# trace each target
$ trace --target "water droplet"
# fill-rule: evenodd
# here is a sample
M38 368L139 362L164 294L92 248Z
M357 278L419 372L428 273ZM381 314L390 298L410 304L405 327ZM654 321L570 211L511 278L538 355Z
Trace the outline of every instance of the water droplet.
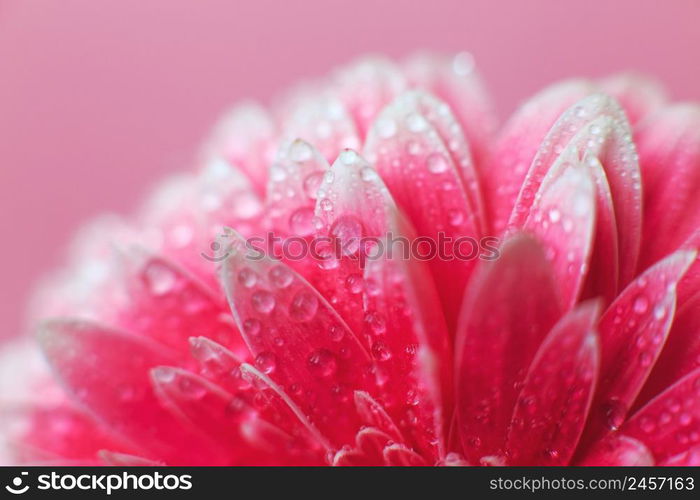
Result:
M666 310L664 306L662 304L658 304L654 307L653 312L654 317L656 320L660 320L664 318L666 314Z
M147 266L144 272L144 280L150 292L156 296L161 296L169 293L174 290L177 281L177 277L173 271L168 267L157 262L150 262Z
M312 156L312 150L309 144L303 141L299 140L295 140L290 147L289 154L290 158L295 162L303 162L309 160Z
M646 367L650 366L653 360L653 356L650 353L646 352L641 352L639 356L639 362L641 366Z
M345 215L338 218L332 225L330 229L330 235L335 238L340 245L339 247L343 255L355 255L359 250L364 231L364 227L362 223L357 217L349 215Z
M252 336L256 336L260 333L261 325L260 321L254 318L247 318L243 323L243 329L246 334Z
M372 343L371 350L373 357L379 361L388 361L392 357L391 353L386 344L380 341Z
M260 371L266 374L272 373L276 367L276 358L273 353L268 351L264 351L259 354L255 359L255 364Z
M327 212L333 210L333 204L331 200L327 198L321 199L320 206L322 210Z
M416 141L412 140L411 140L407 142L405 147L408 154L413 155L417 155L421 153L422 149L422 148L421 144Z
M457 209L452 209L454 210L449 210L447 214L448 218L449 224L453 226L459 226L463 223L464 219L464 214L461 210Z
M255 310L261 313L266 314L270 312L274 309L275 305L275 301L274 296L270 292L262 290L258 290L252 294L251 299L252 305Z
M317 192L322 182L324 174L323 172L315 172L310 174L305 178L303 183L304 191L309 198L315 200L317 196Z
M642 431L649 434L655 431L655 425L653 421L650 417L640 417L640 423L639 421L640 428Z
M556 209L554 208L549 211L548 217L549 215L549 220L553 223L555 223L559 221L561 217L561 213Z
M282 265L276 265L270 269L268 275L271 282L275 287L282 289L288 287L292 283L293 279L292 273L289 269Z
M364 283L362 275L357 273L353 273L347 277L345 282L347 290L352 294L358 294L362 292Z
M619 399L610 399L605 406L605 412L606 414L608 427L612 430L618 430L623 423L627 413L627 408Z
M435 152L437 153L432 153L426 158L426 162L428 170L432 173L437 174L442 173L447 171L449 167L449 163L443 154Z
M369 167L363 167L360 173L362 180L366 182L370 182L374 181L378 178L378 174L377 173L373 168Z
M317 349L308 358L308 363L309 370L316 375L322 377L328 377L334 375L337 369L337 364L335 356L333 353L326 349Z
M351 150L345 150L340 153L340 160L344 165L349 166L354 164L359 160L359 156L355 151Z
M406 118L406 123L410 131L417 133L423 131L428 127L428 123L426 119L422 116L416 113L410 113Z
M182 396L189 399L196 400L202 399L206 395L207 391L203 386L194 381L187 377L181 377L178 381L178 388Z
M343 339L344 335L344 328L338 325L333 325L329 328L328 332L330 339L335 342L338 342Z
M286 170L282 165L273 164L269 170L269 176L272 181L277 182L281 182L285 180L287 176Z
M386 331L386 323L384 317L379 313L375 311L369 311L365 316L365 322L371 333L375 335L383 335Z
M244 267L238 273L238 282L242 285L247 288L252 288L257 282L257 276L254 271L248 268Z
M636 297L633 303L633 308L634 312L638 314L642 314L646 313L649 307L649 301L644 295L640 295Z
M312 292L302 289L295 294L289 306L289 315L293 320L301 322L308 321L314 317L318 309L318 299Z
M689 426L692 421L692 416L688 413L682 413L679 417L679 423L683 426Z
M289 225L292 232L299 236L308 236L314 233L315 227L315 217L313 208L309 207L303 207L294 211L289 218Z

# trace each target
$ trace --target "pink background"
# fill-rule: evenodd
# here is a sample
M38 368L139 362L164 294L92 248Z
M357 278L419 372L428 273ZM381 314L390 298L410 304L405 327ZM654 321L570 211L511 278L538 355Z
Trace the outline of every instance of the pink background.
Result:
M700 0L572 2L549 0L509 1L452 1L306 0L302 2L268 1L80 0L44 1L0 0L0 232L0 337L15 334L23 329L24 304L35 279L61 261L62 249L82 220L104 210L126 213L160 176L187 167L196 147L222 108L240 98L253 97L265 101L301 77L316 75L369 50L398 57L418 48L472 51L504 117L521 100L551 80L572 75L594 76L621 69L634 69L658 76L676 99L698 99L700 90Z

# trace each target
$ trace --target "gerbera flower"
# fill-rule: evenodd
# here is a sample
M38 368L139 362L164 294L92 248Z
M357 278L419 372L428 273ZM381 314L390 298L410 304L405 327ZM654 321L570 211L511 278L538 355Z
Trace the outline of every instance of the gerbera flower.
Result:
M470 57L462 53L453 59L420 55L398 64L379 58L363 60L292 92L269 113L253 103L235 108L215 129L196 171L169 178L132 218L100 218L79 235L68 266L41 289L33 308L42 320L37 341L23 338L6 347L0 365L8 461L18 463L435 465L700 464L700 282L696 257L700 216L700 107L668 104L655 83L626 74L598 81L573 80L555 84L530 99L500 129Z

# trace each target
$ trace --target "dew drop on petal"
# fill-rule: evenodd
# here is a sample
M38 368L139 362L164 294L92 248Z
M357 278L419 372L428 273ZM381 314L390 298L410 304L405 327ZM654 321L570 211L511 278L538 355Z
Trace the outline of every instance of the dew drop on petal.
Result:
M330 351L326 349L316 349L309 357L307 363L310 371L316 375L322 377L328 377L334 375L337 369L337 364L335 355Z
M270 292L262 290L258 290L252 294L251 299L252 305L255 310L261 313L266 314L270 312L274 309L275 305L275 301L274 296Z
M324 176L323 172L315 172L306 176L303 182L304 191L309 198L314 200L316 199L318 190L322 182Z
M428 126L427 120L422 116L416 113L411 113L413 114L408 115L406 119L406 124L411 132L421 132L425 130Z
M639 295L633 302L633 308L634 312L638 314L642 314L646 313L649 307L649 302L647 298L643 295Z
M292 283L293 279L293 275L289 269L282 265L276 265L270 269L268 274L270 281L275 287L282 289L288 287Z
M377 179L378 177L377 171L370 167L365 167L361 170L360 174L363 181L367 182L371 182Z
M309 321L315 316L318 309L318 299L312 292L302 289L295 294L289 306L289 314L290 318L298 322Z
M246 334L252 336L256 336L260 333L261 329L261 325L260 321L254 318L247 318L243 323L243 329Z
M666 310L664 306L662 304L658 304L654 307L653 312L654 317L656 320L660 320L664 318L666 314Z
M355 164L359 159L358 155L355 151L349 150L345 150L340 153L340 160L344 165L349 166Z
M161 296L170 293L174 289L177 282L177 277L173 271L168 267L156 262L151 262L146 268L144 272L144 280L150 292L156 296Z
M461 225L464 221L464 214L461 210L457 209L449 210L447 214L448 218L449 224L456 227Z
M345 255L355 255L359 250L364 231L364 227L362 223L356 216L346 215L338 218L332 225L330 229L330 235L335 238L340 244L341 252Z
M315 231L315 217L313 208L309 207L303 207L295 210L289 217L289 225L292 232L299 236L309 236Z
M384 317L379 313L375 311L369 311L365 316L365 322L371 333L375 335L383 335L386 331L386 323Z
M430 172L436 174L442 173L447 171L449 167L448 161L443 154L435 152L429 155L426 160L427 167Z
M612 430L618 430L623 423L627 413L627 408L619 399L610 399L605 406L605 412L606 414L608 427Z
M312 156L312 150L308 143L303 141L297 140L290 145L289 155L292 161L297 162L303 162L309 160Z
M389 349L383 341L377 341L372 344L371 349L372 354L375 359L379 361L387 361L391 359L392 355Z
M264 351L259 354L255 359L255 364L258 369L262 372L266 374L272 373L276 367L276 358L273 353L268 351Z
M344 335L344 330L341 326L337 325L331 325L328 331L329 338L334 342L338 342L343 339Z
M242 285L247 288L252 288L257 282L257 277L254 271L248 268L243 267L238 273L238 282Z
M352 294L360 294L363 290L363 277L358 273L355 273L348 275L345 282L347 290Z

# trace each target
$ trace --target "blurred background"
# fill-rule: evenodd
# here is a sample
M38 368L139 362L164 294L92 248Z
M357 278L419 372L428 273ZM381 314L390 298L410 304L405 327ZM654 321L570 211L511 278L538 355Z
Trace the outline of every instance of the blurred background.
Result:
M570 76L599 76L610 72L629 69L656 75L674 99L697 100L700 96L700 0L607 0L603 1L511 0L356 0L252 1L219 0L0 0L0 338L14 335L25 329L25 303L37 278L61 262L64 248L80 222L102 211L128 213L160 177L190 166L198 145L222 110L237 100L250 97L266 102L300 78L316 76L365 52L381 52L397 58L417 49L471 52L496 101L501 118L508 116L519 102L553 80Z

